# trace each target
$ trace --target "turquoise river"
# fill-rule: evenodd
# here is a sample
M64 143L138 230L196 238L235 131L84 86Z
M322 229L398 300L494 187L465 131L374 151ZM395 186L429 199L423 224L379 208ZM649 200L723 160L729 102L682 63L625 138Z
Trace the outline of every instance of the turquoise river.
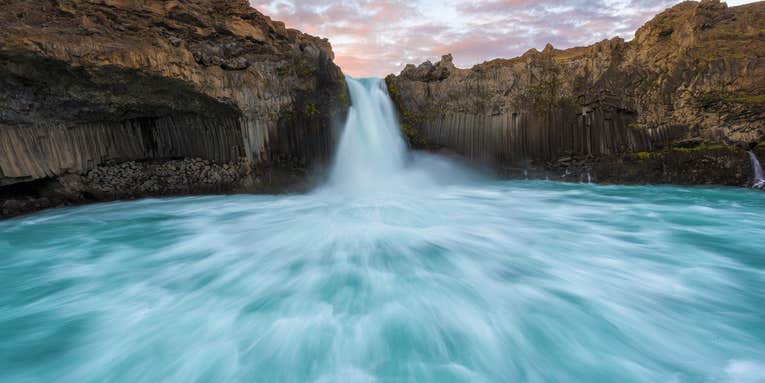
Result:
M349 80L354 106L339 146L336 164L326 184L307 194L188 197L120 202L58 209L0 222L0 382L555 382L765 382L765 192L733 188L648 186L608 186L540 181L502 181L474 173L441 157L408 151L397 134L393 112L379 80Z

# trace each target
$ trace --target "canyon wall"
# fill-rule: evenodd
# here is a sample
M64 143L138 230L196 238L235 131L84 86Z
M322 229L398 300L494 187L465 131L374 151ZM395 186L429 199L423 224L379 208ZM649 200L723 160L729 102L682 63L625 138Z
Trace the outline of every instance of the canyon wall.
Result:
M4 0L0 33L0 215L8 215L63 203L185 193L248 191L280 187L310 168L320 167L330 160L337 132L349 104L343 74L333 62L333 52L328 41L292 30L251 8L245 0L214 1L110 0ZM132 174L129 185L124 183L127 171Z
M705 0L700 2L684 2L660 14L637 31L635 39L629 42L616 38L585 47L559 50L548 44L542 52L532 49L518 58L493 60L467 69L456 69L449 54L435 64L408 65L399 75L386 77L390 95L398 106L404 132L414 146L450 149L474 160L489 164L509 175L527 174L531 171L552 178L582 179L586 176L605 182L648 182L746 184L751 176L745 146L765 140L765 3L761 2L732 8L718 1ZM683 170L673 166L697 167L703 173L697 177L683 177ZM658 166L636 166L640 171L626 171L627 163L641 164L649 160L658 162ZM623 169L628 175L617 176L611 169ZM715 160L697 161L705 156Z

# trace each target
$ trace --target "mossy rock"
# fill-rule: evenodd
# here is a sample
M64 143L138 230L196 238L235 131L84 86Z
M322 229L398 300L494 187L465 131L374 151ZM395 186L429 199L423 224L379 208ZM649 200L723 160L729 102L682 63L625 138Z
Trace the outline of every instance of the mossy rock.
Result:
M708 92L697 97L697 99L702 106L710 106L722 102L730 104L742 104L754 106L765 105L765 94L759 95L736 94L732 94L720 92Z
M647 160L653 157L654 153L650 152L638 152L634 154L637 156L636 157L642 161Z
M765 95L755 95L753 96L731 97L724 98L724 101L732 103L736 103L754 105L765 105Z
M676 147L672 148L673 151L684 152L688 153L695 152L714 151L718 150L722 150L735 151L736 149L735 147L723 145L715 144L702 144L697 146L688 148L682 147Z
M427 144L427 142L424 137L407 123L401 123L400 128L402 132L410 144L414 146L423 146Z
M320 114L319 110L314 102L308 102L305 107L304 112L304 113L307 117L311 117Z

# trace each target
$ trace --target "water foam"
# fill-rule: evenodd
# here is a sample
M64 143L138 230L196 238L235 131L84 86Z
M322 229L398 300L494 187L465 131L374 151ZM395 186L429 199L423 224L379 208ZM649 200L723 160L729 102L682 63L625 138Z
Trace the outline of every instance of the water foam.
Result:
M754 177L753 188L760 189L765 188L765 176L763 173L763 169L753 150L748 152L751 161L754 172Z
M526 181L504 182L480 178L439 157L408 153L395 122L394 111L380 80L349 81L353 105L329 183L307 195L192 197L104 204L52 211L0 223L0 381L7 382L436 382L653 382L756 381L765 362L765 332L762 321L765 304L765 264L761 261L765 240L765 193L723 188L629 187Z
M737 189L650 187L612 187L532 181L494 182L429 186L370 194L324 193L290 196L236 196L180 198L97 205L54 211L0 223L0 338L0 381L126 382L251 381L309 382L314 381L426 382L569 381L748 381L765 361L765 333L761 319L765 305L765 265L761 262L765 228L765 194Z
M346 77L352 105L349 111L348 119L339 143L334 165L329 182L335 188L362 190L371 190L389 187L391 178L399 175L403 168L406 160L406 145L401 135L394 107L388 95L385 83L379 79L365 79L357 80L350 77Z

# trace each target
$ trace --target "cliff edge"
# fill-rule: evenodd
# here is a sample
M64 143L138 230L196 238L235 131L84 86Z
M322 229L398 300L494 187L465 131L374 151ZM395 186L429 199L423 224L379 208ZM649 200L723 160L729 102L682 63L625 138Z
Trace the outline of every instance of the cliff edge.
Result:
M338 121L342 120L348 103L343 75L334 62L329 42L288 28L251 8L245 0L220 1L104 0L51 0L39 1L5 0L0 18L0 169L0 217L61 204L161 195L246 191L285 187L287 181L275 175L301 173L303 169L323 166L332 154Z
M386 77L389 91L399 108L405 132L413 144L425 147L452 149L472 159L489 163L512 177L534 170L548 177L579 180L587 177L606 182L667 183L746 185L752 174L744 147L765 140L765 1L732 8L716 0L704 0L700 2L684 2L658 15L637 31L635 39L627 42L619 38L602 41L591 46L560 50L548 44L541 52L533 49L516 58L494 60L466 69L455 68L451 55L444 56L440 62L407 66L399 75Z

